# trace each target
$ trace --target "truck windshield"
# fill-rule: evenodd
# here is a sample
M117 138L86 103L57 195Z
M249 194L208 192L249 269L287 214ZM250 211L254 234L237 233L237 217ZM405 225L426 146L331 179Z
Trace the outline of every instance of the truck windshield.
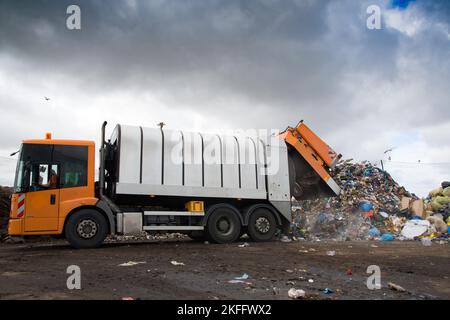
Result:
M14 188L14 193L28 192L52 189L78 187L87 185L87 166L88 150L87 146L72 146L44 144L23 144L18 159Z

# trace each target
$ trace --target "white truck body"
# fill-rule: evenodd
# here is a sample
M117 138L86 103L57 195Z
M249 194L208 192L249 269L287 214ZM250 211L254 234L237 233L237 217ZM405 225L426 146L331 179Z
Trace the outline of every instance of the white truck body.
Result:
M287 147L284 141L276 137L254 137L233 135L229 136L153 128L123 125L117 125L110 139L111 144L117 143L119 149L118 174L116 185L116 194L123 195L173 196L211 198L267 199L286 219L290 220L290 197Z

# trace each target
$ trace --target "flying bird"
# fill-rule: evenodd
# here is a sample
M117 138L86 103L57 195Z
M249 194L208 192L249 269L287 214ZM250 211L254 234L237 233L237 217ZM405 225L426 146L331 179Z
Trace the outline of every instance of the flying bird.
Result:
M45 96L44 97L46 101L49 101L51 99Z

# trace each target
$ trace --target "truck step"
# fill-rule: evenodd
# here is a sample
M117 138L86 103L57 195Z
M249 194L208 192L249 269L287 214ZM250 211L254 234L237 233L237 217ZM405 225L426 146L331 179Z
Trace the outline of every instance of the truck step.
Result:
M160 230L168 231L172 230L173 231L195 230L204 230L204 227L202 226L144 226L143 229L145 231L162 231Z
M147 216L196 216L201 217L199 216L203 216L206 214L203 212L199 212L181 211L144 211L144 215Z

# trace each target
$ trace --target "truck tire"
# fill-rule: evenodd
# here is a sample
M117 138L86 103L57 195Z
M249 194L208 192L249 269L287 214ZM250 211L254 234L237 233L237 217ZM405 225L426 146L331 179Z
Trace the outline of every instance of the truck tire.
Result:
M258 242L268 241L272 240L275 234L277 227L276 219L272 212L269 209L261 207L263 208L258 208L253 211L250 216L249 221L247 228L247 233L252 240Z
M93 248L98 247L102 244L108 233L108 226L107 221L104 216L95 210L89 209L83 209L72 214L67 221L65 229L65 235L71 246L78 249L85 248Z
M230 243L236 241L239 237L241 233L241 223L239 218L233 209L229 207L224 205L216 208L214 210L210 215L207 222L206 229L208 238L213 242L218 243Z

